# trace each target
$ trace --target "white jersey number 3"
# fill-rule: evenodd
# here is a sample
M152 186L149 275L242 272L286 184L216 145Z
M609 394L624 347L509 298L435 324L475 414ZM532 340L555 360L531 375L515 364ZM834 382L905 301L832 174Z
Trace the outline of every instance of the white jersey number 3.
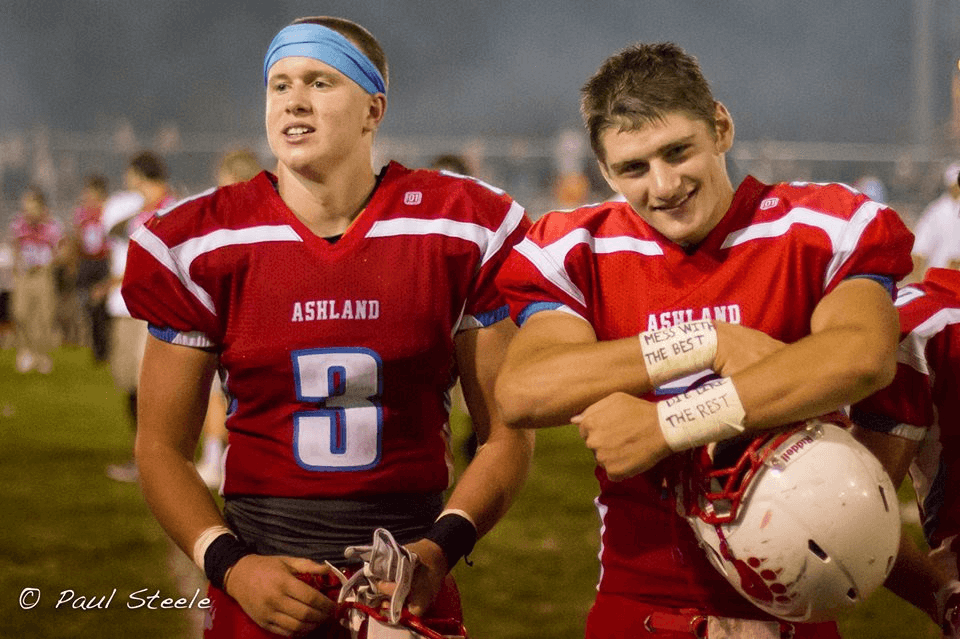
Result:
M317 410L295 412L293 443L295 459L301 467L316 471L353 471L371 468L379 463L382 452L382 407L379 400L382 393L382 361L376 352L363 348L323 348L298 350L291 353L298 401L318 404Z

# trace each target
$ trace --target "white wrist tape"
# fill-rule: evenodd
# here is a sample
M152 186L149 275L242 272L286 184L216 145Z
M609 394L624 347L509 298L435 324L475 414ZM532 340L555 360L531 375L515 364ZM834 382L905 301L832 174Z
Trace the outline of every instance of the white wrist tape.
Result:
M193 561L199 567L201 571L204 571L204 560L206 552L211 543L223 534L228 534L235 537L234 533L227 527L221 525L217 525L204 530L196 540L193 549Z
M654 387L689 374L713 367L717 346L717 337L715 328L711 320L702 320L683 323L671 327L639 333L639 338L648 375Z
M476 531L477 527L475 522L471 516L465 511L460 509L452 508L445 508L440 514L435 521L439 521L443 517L448 514L455 514L460 516L467 520L474 528Z
M677 452L735 436L743 432L744 410L734 385L730 377L708 382L688 392L659 402L657 406L659 424L668 445L672 451Z

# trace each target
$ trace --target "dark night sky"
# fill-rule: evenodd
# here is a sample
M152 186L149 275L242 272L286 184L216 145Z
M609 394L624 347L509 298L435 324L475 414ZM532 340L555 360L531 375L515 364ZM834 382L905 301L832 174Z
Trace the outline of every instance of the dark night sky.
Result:
M457 2L453 0L316 2L231 0L140 2L136 0L10 0L0 5L0 133L42 124L56 131L111 130L119 118L127 118L138 132L149 132L175 121L183 132L232 132L262 128L261 56L274 33L296 16L325 13L353 18L368 27L384 44L392 65L390 109L384 131L394 134L549 134L559 128L578 125L577 91L605 56L636 40L673 40L699 57L719 99L727 104L737 121L739 138L904 143L911 136L913 2L876 0L770 2L766 0L599 0L595 2ZM936 81L934 115L939 123L949 113L949 81L960 46L960 6L952 0L933 0L932 56Z

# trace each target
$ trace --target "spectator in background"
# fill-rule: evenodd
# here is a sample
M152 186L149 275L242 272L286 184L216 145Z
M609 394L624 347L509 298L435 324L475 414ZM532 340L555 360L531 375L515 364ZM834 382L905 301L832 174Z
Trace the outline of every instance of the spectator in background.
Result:
M106 229L103 222L103 209L108 193L107 179L101 175L90 175L85 178L78 207L74 210L71 242L76 259L76 291L86 324L83 334L88 335L94 359L98 363L107 362L109 343L109 319L104 298L93 301L91 291L95 284L106 279L110 272L109 250Z
M55 335L57 344L80 345L82 338L81 314L76 286L76 255L75 248L71 242L63 241L55 259L53 268L55 287Z
M13 250L11 244L4 238L0 237L0 349L8 348L12 345L14 337L11 297L13 286Z
M39 187L30 185L21 197L22 214L11 224L10 234L13 249L14 285L12 300L12 310L15 328L17 349L16 368L18 372L25 373L34 369L43 374L49 374L52 369L51 351L56 347L55 321L56 295L54 268L63 237L62 225L50 215L45 195Z
M451 153L437 155L430 164L430 168L439 171L447 171L465 176L472 175L466 160L462 155Z
M243 148L231 150L225 153L218 164L216 171L216 179L218 187L226 186L251 179L262 171L262 167L255 153L248 149Z
M879 203L885 203L887 200L886 188L882 180L875 175L870 174L866 174L857 179L853 186L855 188L872 200Z
M222 476L222 458L227 442L228 435L225 423L229 403L220 380L216 377L213 382L202 433L203 440L201 456L197 464L197 470L206 485L212 489L220 487ZM218 188L249 180L261 172L262 168L255 153L247 149L237 149L225 153L218 164L216 174Z
M109 215L109 232L112 243L110 277L99 284L99 295L105 296L108 314L111 318L111 346L109 356L110 366L115 386L126 396L131 424L135 434L137 421L137 387L141 360L147 336L147 323L131 317L120 293L130 235L157 211L171 206L177 202L169 186L167 169L161 158L149 151L140 153L131 160L125 175L126 187L142 198L142 206L118 207L118 215ZM138 469L132 457L131 445L131 457L126 463L112 465L107 468L108 476L118 481L132 482L138 479ZM136 201L127 197L126 204Z
M923 211L914 229L915 239L912 252L915 268L907 280L916 281L922 280L927 268L960 268L960 183L960 162L954 162L945 169L943 174L944 192Z

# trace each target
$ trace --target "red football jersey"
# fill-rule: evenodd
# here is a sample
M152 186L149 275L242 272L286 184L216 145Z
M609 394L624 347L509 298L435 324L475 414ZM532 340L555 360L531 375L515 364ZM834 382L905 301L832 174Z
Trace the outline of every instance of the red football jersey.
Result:
M35 222L23 215L13 221L10 232L15 246L19 253L19 269L26 270L34 268L51 266L56 256L58 247L63 235L62 226L58 220L51 218Z
M935 268L929 270L924 281L901 289L897 299L901 328L897 375L891 385L856 405L852 413L860 425L914 439L924 438L910 472L917 494L925 534L931 546L938 546L943 539L960 533L960 494L945 487L960 485L960 395L960 271Z
M93 260L106 258L109 253L109 246L107 240L107 230L104 226L102 219L102 207L79 207L74 211L73 222L74 228L78 238L79 256L83 259Z
M454 338L459 331L489 325L507 317L506 303L494 285L494 274L528 226L523 209L501 191L473 179L409 170L394 162L386 167L368 205L335 244L313 234L285 205L266 171L250 181L208 192L155 217L133 235L122 292L133 316L148 320L155 336L172 342L217 350L231 402L224 494L314 498L358 497L396 493L439 493L450 484L447 392L455 379Z
M895 281L910 272L912 236L895 212L844 186L797 183L768 186L748 176L737 190L729 211L697 248L689 252L662 236L623 202L608 202L568 212L552 212L539 220L510 256L498 279L519 324L538 310L561 309L579 316L591 324L600 340L613 340L691 320L712 319L747 325L789 343L808 335L810 318L820 300L846 278L863 275ZM672 456L649 471L624 482L611 482L598 466L601 493L597 501L602 521L600 591L682 608L689 607L726 616L764 618L762 613L737 594L709 563L686 522L678 516L673 493L676 475L689 457L683 454ZM692 382L696 376L657 390L657 394L676 393Z

